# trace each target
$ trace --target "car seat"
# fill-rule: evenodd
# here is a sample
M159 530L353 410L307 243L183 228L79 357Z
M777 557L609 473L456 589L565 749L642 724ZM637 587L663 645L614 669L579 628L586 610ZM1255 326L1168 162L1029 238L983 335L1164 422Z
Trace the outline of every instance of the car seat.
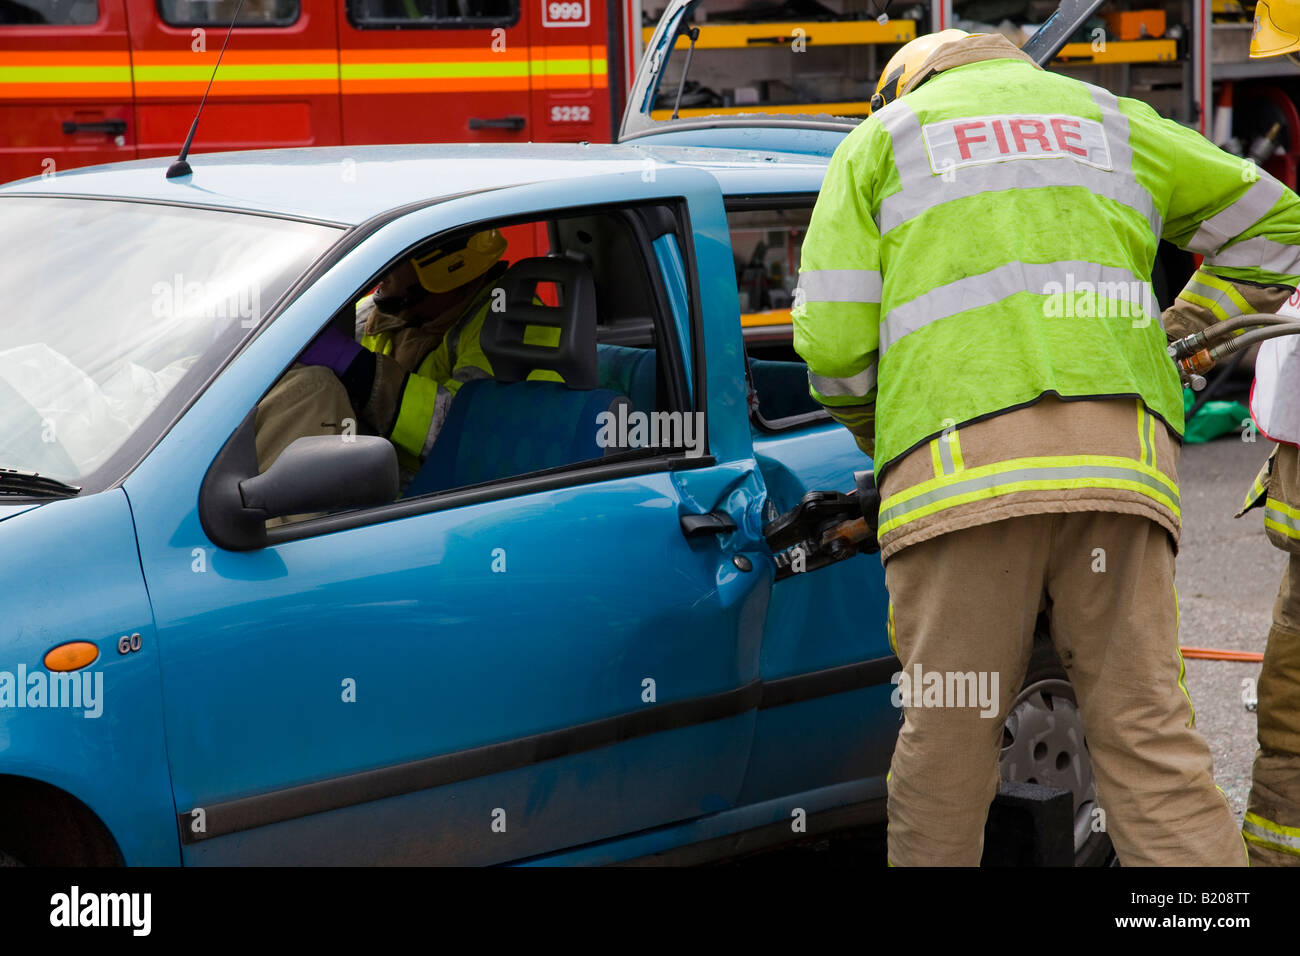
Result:
M626 450L599 445L600 413L631 404L624 394L599 386L596 336L595 285L590 271L581 263L561 257L536 257L517 261L496 284L504 293L504 309L487 313L479 338L496 378L472 380L461 386L427 459L404 495L412 497L588 461ZM541 305L535 291L545 282L558 290L558 306Z

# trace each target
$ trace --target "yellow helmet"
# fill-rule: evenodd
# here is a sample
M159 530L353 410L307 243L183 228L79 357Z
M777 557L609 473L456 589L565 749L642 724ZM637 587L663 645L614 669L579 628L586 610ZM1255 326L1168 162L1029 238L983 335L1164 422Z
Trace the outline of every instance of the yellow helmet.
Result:
M948 29L942 31L917 37L900 48L891 58L882 72L870 105L869 115L897 98L899 91L912 81L920 68L937 49L949 43L976 35L957 29Z
M1251 58L1260 58L1300 51L1300 4L1293 0L1258 0L1255 12L1254 28L1248 53Z
M450 291L482 275L501 258L507 247L506 240L496 228L473 234L463 242L447 244L411 258L420 285L429 292L438 293Z

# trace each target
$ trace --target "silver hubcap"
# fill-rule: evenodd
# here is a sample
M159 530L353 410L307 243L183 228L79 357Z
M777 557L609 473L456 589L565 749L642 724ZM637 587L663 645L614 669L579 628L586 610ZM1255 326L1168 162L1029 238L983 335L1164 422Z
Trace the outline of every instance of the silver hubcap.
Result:
M1084 728L1070 683L1058 680L1044 680L1024 688L1013 703L1006 722L1000 761L1002 778L1010 781L1040 784L1070 791L1074 801L1074 844L1076 853L1092 835L1093 810L1097 807L1095 783L1090 758L1085 745Z

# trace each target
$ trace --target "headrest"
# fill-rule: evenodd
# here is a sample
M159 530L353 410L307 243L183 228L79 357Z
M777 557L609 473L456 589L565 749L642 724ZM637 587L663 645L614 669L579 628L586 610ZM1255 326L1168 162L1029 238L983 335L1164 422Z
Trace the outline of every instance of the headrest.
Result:
M588 267L572 259L557 257L536 257L517 261L494 286L505 294L493 294L479 340L498 382L520 382L536 369L555 372L570 389L592 390L598 386L596 335L596 298L594 281ZM554 283L559 303L557 307L536 304L537 288L541 283Z

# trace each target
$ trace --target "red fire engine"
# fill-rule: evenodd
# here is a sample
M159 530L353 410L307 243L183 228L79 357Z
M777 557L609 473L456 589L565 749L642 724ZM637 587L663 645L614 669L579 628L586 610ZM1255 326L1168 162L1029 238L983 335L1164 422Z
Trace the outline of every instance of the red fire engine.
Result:
M620 58L609 58L610 37L618 32L618 3L587 0L246 0L213 87L194 146L196 152L266 147L437 141L608 141L618 105ZM238 0L0 0L0 182L100 162L174 154L184 140L234 14Z

